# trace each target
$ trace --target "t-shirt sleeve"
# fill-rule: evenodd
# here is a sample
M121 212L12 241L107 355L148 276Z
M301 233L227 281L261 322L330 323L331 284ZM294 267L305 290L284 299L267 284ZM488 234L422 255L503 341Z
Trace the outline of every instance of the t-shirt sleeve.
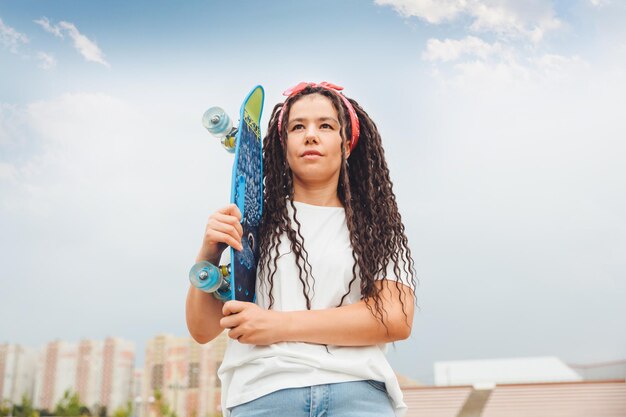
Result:
M394 281L398 281L403 284L415 290L415 286L412 281L410 272L406 260L399 256L398 263L398 270L396 270L394 262L390 261L387 266L385 273L380 275L377 279L385 279Z
M230 247L227 247L222 253L220 259L220 265L225 265L231 263L231 252Z

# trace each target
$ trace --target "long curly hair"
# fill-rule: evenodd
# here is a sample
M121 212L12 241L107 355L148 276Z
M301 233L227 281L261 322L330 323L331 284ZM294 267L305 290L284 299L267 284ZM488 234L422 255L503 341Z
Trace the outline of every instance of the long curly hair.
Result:
M337 193L345 211L354 260L353 277L349 284L348 291L341 299L339 306L343 303L358 275L360 279L361 298L366 301L373 300L374 309L367 303L370 312L389 330L384 321L385 310L378 289L375 285L376 280L386 273L391 262L396 277L403 277L404 282L416 289L414 264L392 186L379 132L374 122L355 100L348 98L357 114L360 125L360 133L357 145L346 159L345 145L341 147L342 161ZM294 191L292 173L286 158L287 123L291 106L305 95L320 94L330 99L338 114L341 127L340 133L344 145L351 136L352 128L348 112L338 94L325 88L309 86L274 107L263 143L264 188L264 208L259 237L259 268L267 272L262 275L262 282L269 285L270 310L274 302L272 291L277 265L281 235L286 234L295 257L307 309L312 309L310 296L314 278L297 216L297 211L293 201ZM398 281L395 282L403 312L408 325L408 318L402 296L407 288ZM286 106L281 123L281 131L278 130L278 120L282 106ZM291 223L288 213L287 203L292 207L295 228Z

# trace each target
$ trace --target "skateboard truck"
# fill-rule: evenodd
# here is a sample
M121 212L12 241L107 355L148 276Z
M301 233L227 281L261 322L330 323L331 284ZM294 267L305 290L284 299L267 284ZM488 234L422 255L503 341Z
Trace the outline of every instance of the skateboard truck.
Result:
M209 293L213 293L215 297L225 302L232 299L232 292L229 278L231 273L231 269L230 264L217 266L207 261L201 261L193 265L189 273L189 277L191 284L202 291Z
M220 139L222 145L229 153L235 153L237 128L233 126L232 120L224 110L220 107L211 107L203 114L202 121L204 127L214 136Z

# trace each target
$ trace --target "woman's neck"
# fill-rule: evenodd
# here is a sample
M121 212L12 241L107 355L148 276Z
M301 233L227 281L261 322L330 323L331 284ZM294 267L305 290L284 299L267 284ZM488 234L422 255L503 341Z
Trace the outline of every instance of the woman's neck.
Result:
M295 201L318 206L343 207L343 206L337 194L337 184L328 183L324 184L309 184L305 185L296 179L294 177L294 193L293 200Z

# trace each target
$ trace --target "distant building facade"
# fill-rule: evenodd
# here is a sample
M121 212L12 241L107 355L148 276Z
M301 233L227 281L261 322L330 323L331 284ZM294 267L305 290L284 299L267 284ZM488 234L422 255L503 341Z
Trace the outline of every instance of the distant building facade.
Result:
M615 361L586 364L569 364L569 366L579 374L584 380L588 381L614 379L626 379L626 360L618 360L620 361Z
M588 365L568 365L556 357L533 357L527 358L493 359L438 362L434 364L435 386L425 386L403 387L404 399L408 407L407 417L434 415L441 417L511 417L580 416L626 417L626 380L623 372L626 361L619 361Z
M220 412L220 398L221 392L217 374L217 370L223 359L226 343L226 333L223 333L214 340L204 345L199 344L189 337L182 338L169 335L159 335L148 341L146 349L142 394L136 400L137 409L139 417L153 417L155 413L153 408L157 392L161 394L162 398L179 417L211 417Z
M23 396L27 396L32 401L34 396L35 380L35 375L37 363L37 351L34 349L15 344L6 344L0 344L0 401L7 400L14 404L21 404Z
M106 406L108 410L112 411L120 407L125 407L128 401L132 401L132 381L134 369L135 355L135 346L133 342L117 338L106 338L104 344L102 358L102 384L101 395L99 404Z
M91 408L98 407L106 407L109 412L125 405L131 399L131 388L134 365L135 348L132 342L117 338L108 338L103 341L89 340L83 340L78 343L72 343L61 341L54 341L49 343L41 349L37 366L34 401L35 407L52 411L67 390L77 393L81 402Z
M36 408L52 411L58 401L62 398L63 394L66 390L76 390L75 382L76 378L77 359L78 353L76 344L66 342L57 340L49 343L43 347L40 352L37 367L34 402Z
M443 361L434 363L435 386L443 386L509 384L516 383L566 382L583 381L580 375L557 357L530 357L528 358L510 358L477 360Z

